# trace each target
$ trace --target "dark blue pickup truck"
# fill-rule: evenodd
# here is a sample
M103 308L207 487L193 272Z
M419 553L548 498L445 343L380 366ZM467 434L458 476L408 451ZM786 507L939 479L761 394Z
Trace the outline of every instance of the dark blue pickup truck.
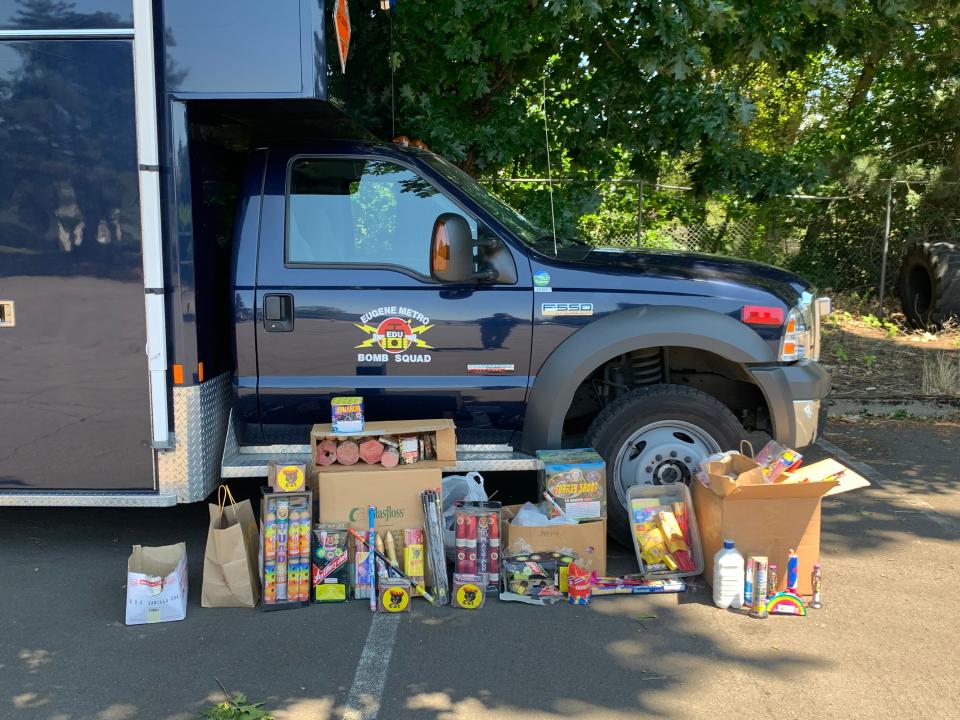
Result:
M491 443L525 451L586 443L597 447L609 463L611 519L624 518L625 489L633 484L688 481L701 459L712 452L737 447L746 429L764 429L789 446L802 447L815 439L830 381L817 360L818 304L809 285L795 275L761 264L701 255L592 248L548 235L450 163L430 152L397 144L333 141L274 146L255 152L248 167L233 246L233 288L236 359L234 422L240 445L304 442L310 423L326 416L332 395L362 394L370 418L448 417L455 420L463 445Z
M687 481L702 456L736 446L747 430L766 430L787 446L802 447L816 439L830 380L818 363L819 318L830 306L797 276L760 264L703 255L587 247L537 228L461 171L433 153L404 144L376 142L328 101L324 3L316 0L173 2L87 0L34 15L0 9L0 147L6 157L0 183L0 505L165 505L204 499L223 477L261 477L270 458L306 456L307 426L328 416L330 397L362 394L370 419L451 417L458 427L458 460L450 469L532 469L534 450L593 444L609 462L611 520L622 523L624 490L632 484Z

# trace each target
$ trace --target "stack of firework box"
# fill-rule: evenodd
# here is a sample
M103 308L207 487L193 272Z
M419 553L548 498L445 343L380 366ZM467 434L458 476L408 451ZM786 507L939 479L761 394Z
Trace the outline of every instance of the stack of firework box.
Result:
M454 594L456 598L457 587L464 584L477 585L485 595L497 595L499 587L500 559L500 529L501 503L492 501L460 503L455 512L455 545Z
M261 606L262 610L273 610L304 606L309 604L311 583L310 559L312 507L312 495L311 491L289 492L276 492L264 488L261 507L262 542L260 552L260 569L263 594Z

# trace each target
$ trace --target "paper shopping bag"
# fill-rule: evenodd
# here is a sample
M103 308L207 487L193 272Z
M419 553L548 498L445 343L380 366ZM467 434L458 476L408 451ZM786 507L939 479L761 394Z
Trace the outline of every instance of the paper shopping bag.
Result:
M181 620L186 617L187 592L187 562L185 544L181 542L175 545L156 547L135 545L128 561L126 611L126 624L131 625Z
M205 607L256 607L259 597L259 578L257 562L259 535L250 500L236 502L226 485L221 485L218 492L218 503L209 505L209 525L204 560L201 605Z

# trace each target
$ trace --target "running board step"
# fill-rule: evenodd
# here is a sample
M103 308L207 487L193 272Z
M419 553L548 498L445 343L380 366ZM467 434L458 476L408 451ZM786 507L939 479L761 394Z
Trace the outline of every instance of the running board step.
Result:
M457 461L445 468L443 472L496 471L523 471L540 469L541 464L535 457L515 451L507 445L457 445ZM258 446L259 452L247 452L245 448L235 446L229 454L225 452L223 460L221 474L223 478L266 477L268 465L272 461L287 463L311 463L310 446L278 446L275 452L261 452L270 446Z
M62 491L0 491L0 506L67 507L169 507L177 504L176 494L170 493L142 492L90 492L66 490Z

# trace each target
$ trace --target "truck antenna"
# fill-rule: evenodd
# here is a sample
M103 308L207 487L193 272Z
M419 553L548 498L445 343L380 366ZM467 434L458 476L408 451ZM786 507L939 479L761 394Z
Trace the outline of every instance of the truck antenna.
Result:
M552 174L549 143L548 122L546 100L546 78L545 73L542 78L543 86L543 114L544 120L545 140L547 163L547 175L550 204L554 255L557 256L557 242L556 225L553 192Z

